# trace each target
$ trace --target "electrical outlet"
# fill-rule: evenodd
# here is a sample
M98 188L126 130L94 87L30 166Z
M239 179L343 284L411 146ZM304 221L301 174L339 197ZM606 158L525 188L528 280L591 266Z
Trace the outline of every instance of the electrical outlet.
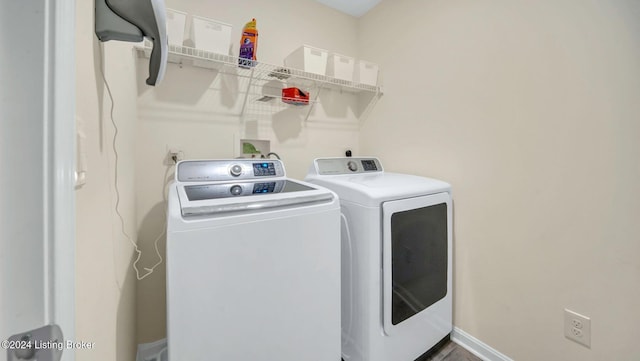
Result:
M166 152L165 161L165 165L173 165L180 161L184 159L184 154L180 147L178 146L167 145L166 148L167 154Z
M591 342L591 327L590 318L567 309L564 309L564 331L565 337L590 348Z

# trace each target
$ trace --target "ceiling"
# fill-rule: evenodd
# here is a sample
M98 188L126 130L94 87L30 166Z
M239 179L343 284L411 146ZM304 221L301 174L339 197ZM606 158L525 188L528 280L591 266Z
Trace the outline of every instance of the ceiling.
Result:
M314 0L316 1L338 10L342 12L356 17L360 17L371 9L382 0L347 0L349 1L341 0Z

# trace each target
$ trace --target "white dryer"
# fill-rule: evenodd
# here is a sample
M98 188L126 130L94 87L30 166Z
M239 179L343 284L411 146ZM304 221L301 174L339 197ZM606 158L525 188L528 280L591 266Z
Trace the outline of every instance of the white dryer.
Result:
M422 359L437 345L447 340L452 330L452 202L450 185L442 181L410 175L384 172L378 158L324 158L315 160L305 180L330 189L337 193L340 199L343 222L342 233L342 352L344 361L412 361Z
M230 160L185 161L178 163L174 182L170 187L168 199L167 262L167 324L169 360L191 360L340 361L340 216L338 199L334 193L319 186L286 178L283 164L277 160L262 161L234 159Z

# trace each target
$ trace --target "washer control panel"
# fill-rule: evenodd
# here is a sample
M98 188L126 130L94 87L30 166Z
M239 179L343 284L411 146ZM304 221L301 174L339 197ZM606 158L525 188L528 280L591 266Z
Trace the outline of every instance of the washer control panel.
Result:
M210 160L182 161L177 165L176 178L177 182L211 182L241 180L253 180L265 178L278 178L286 176L284 166L280 160L274 160L230 159L228 160Z
M368 157L356 158L346 157L348 158L324 158L316 159L314 163L316 168L317 174L322 175L358 174L367 173L383 172L382 166L377 158Z

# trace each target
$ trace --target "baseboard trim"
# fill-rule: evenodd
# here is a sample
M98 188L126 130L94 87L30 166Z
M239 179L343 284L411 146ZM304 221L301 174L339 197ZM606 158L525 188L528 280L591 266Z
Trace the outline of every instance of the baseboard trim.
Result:
M513 361L512 359L503 354L484 343L473 336L458 328L455 326L451 335L451 340L475 355L485 361Z

